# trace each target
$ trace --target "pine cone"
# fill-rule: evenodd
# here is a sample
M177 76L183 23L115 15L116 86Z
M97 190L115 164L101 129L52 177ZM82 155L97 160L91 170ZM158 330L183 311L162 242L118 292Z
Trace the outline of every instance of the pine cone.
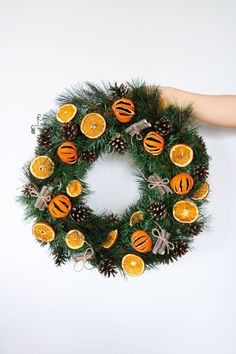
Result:
M126 149L128 144L127 143L121 134L117 134L117 135L111 138L110 143L111 146L114 151L118 152L122 152Z
M81 204L80 205L73 207L71 213L71 217L75 220L79 222L79 221L83 221L87 219L88 215L90 213L91 209Z
M59 246L55 248L51 251L53 257L54 263L57 265L55 266L60 266L66 263L68 257L67 253L64 248L65 247Z
M115 99L122 98L122 97L126 97L129 93L130 89L126 85L122 84L118 86L116 81L114 85L115 86L110 86L109 91L111 92L111 96Z
M116 276L117 272L116 267L112 260L108 258L104 258L104 259L100 261L99 266L98 265L99 272L105 276L110 277L112 275L114 277Z
M209 172L207 167L203 165L200 165L196 167L193 173L193 175L199 179L200 180L204 180L209 176Z
M181 257L186 254L189 250L189 246L186 242L182 241L175 241L174 244L174 249L171 251L170 255L176 260L176 259Z
M120 215L119 214L111 213L108 215L108 220L112 222L117 223L120 221Z
M167 214L167 210L165 204L162 202L154 202L149 205L149 211L151 215L154 219L159 219L164 218Z
M95 161L97 157L96 154L95 150L91 150L87 149L81 152L81 157L83 161L87 163L91 163Z
M27 197L31 197L31 194L33 190L34 190L38 191L38 187L33 184L32 184L28 183L30 184L25 184L22 189L22 191L23 195Z
M61 125L60 132L62 136L65 140L73 140L77 136L78 130L76 125L71 122L69 122Z
M170 122L166 119L162 117L162 118L155 122L154 127L155 131L159 134L163 136L166 136L173 132L173 128Z
M203 229L203 225L197 222L194 222L190 224L189 231L191 236L196 236L200 233L201 233Z
M44 127L41 131L37 138L37 142L39 147L48 149L52 147L53 127Z

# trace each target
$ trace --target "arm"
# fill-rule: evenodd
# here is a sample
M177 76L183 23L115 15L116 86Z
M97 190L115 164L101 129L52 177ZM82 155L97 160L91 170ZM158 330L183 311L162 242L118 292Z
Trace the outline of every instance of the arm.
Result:
M201 121L211 124L219 125L227 127L232 127L236 128L236 95L211 95L199 94L170 87L158 86L161 93L166 99L168 104L177 104L181 106L187 105L189 103L193 103L193 110Z

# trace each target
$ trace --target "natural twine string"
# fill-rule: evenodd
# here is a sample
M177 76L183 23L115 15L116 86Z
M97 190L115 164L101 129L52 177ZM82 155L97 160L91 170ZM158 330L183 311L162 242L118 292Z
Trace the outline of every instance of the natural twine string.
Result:
M142 129L139 128L139 126L138 128L136 124L135 125L134 123L132 127L135 133L132 137L131 135L131 145L133 145L133 140L134 136L135 136L137 140L142 140L143 138L143 137L140 133Z
M37 190L33 189L30 192L30 196L33 197L40 198L40 202L41 200L44 204L46 208L47 207L47 203L49 203L51 199L51 196L50 195L46 196L40 195L40 194Z
M152 235L157 238L163 241L166 246L167 252L168 255L170 250L174 250L174 244L166 239L164 231L160 226L160 225L156 223L159 228L160 229L154 228L152 230Z
M80 257L81 256L75 256L74 259L75 262L73 267L76 272L80 272L84 269L91 270L96 267L90 265L90 267L88 267L88 259L92 258L93 257L95 253L93 248L86 240L85 242L89 247L85 250L84 254ZM82 267L78 269L78 265L81 264L82 264ZM90 251L91 253L92 254L88 255Z
M168 191L172 193L172 191L170 187L168 185L170 181L168 178L164 178L159 181L151 181L147 178L144 175L141 171L140 171L143 178L148 182L149 182L148 184L148 188L151 189L157 187L163 187L168 190Z

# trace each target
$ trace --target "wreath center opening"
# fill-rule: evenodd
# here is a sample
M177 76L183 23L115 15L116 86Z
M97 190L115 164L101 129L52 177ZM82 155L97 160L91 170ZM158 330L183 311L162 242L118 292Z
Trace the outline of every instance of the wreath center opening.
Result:
M91 167L87 174L85 181L88 185L89 189L91 193L87 196L87 203L89 207L98 212L109 212L122 214L129 205L138 201L140 197L137 178L135 174L137 170L134 165L132 158L127 154L122 155L114 153L103 153Z

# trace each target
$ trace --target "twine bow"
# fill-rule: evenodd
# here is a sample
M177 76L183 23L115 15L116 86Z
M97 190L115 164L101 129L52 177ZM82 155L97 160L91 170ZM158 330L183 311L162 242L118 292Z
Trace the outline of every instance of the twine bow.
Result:
M168 185L170 182L171 181L167 178L163 178L159 180L156 179L155 175L152 175L147 178L144 175L140 170L142 177L148 182L148 188L150 189L155 188L162 187L167 190L167 191L172 193L172 191L170 187Z
M93 248L86 240L85 242L88 246L84 253L81 253L74 256L73 258L75 262L73 267L76 272L80 272L84 269L91 270L95 267L93 266L88 267L88 260L92 258L93 257L95 253ZM80 268L78 268L78 265L80 265ZM82 267L81 265L82 263Z
M134 125L132 126L134 134L131 137L131 143L133 146L133 140L134 136L135 136L137 140L142 140L143 138L140 132L144 129L140 127L139 128L136 124L132 124Z
M133 124L124 130L130 135L131 135L131 145L133 145L133 137L135 136L137 140L142 140L143 138L144 137L140 134L142 130L143 130L151 126L151 124L144 119L142 120L137 122Z
M40 202L42 202L45 206L46 207L48 202L52 201L51 200L51 196L50 195L46 196L40 195L41 194L37 191L35 190L31 190L33 191L30 191L30 196L33 197L39 198Z
M165 231L160 227L161 226L157 224L160 229L160 230L156 228L153 228L152 231L152 235L157 238L157 239L162 241L165 245L167 250L167 253L168 255L170 250L174 250L174 246L175 247L173 243L168 240L165 236Z

